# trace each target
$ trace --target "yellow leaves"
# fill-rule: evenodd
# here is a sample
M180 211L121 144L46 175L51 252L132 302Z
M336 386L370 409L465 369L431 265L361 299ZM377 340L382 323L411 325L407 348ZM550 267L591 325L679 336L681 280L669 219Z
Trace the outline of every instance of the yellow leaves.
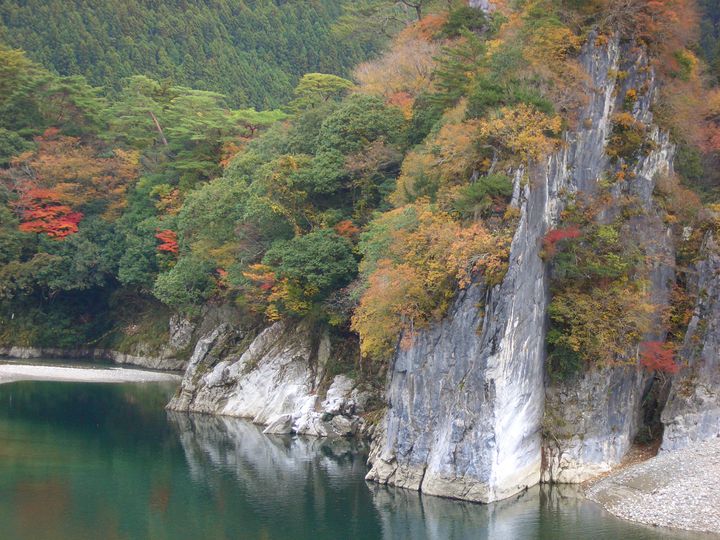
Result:
M379 359L387 358L393 351L401 334L403 346L410 345L415 331L442 317L446 312L458 288L465 288L471 284L475 275L481 272L490 284L499 282L504 274L509 250L509 239L491 234L480 222L464 228L447 213L435 210L424 200L413 206L417 216L415 226L395 232L386 258L380 260L368 280L368 286L352 319L352 328L360 334L361 350L364 356ZM396 209L396 213L406 209Z
M559 147L561 141L555 137L560 135L562 127L562 119L558 115L550 117L531 106L524 104L520 104L514 107L503 107L494 115L490 119L481 121L477 130L480 137L509 150L510 154L517 156L525 163L538 160Z
M431 88L433 71L436 65L435 57L439 54L440 50L438 43L410 37L409 38L396 40L390 50L376 60L359 64L354 73L354 77L360 84L359 89L361 93L380 96L388 100L399 94L405 94L413 100L418 94Z
M550 64L564 61L569 55L578 53L582 45L582 39L565 26L544 26L532 34L529 45L526 50L526 55L530 60L548 65Z
M430 139L418 150L410 151L406 156L396 186L396 190L391 196L391 201L397 206L401 206L418 197L427 195L440 189L445 189L451 186L467 183L480 157L478 150L479 138L478 134L479 120L462 121L465 111L465 103L461 102L458 106L446 113L445 123L434 138Z
M474 171L485 173L492 168L495 160L505 159L507 165L515 166L539 160L560 146L559 136L562 129L562 120L559 115L549 116L528 105L522 103L512 107L502 107L486 119L461 121L465 103L461 104L446 114L445 123L434 137L427 140L422 147L407 154L391 200L396 206L401 206L419 197L436 195L439 200L446 200L453 187L467 184Z
M155 205L159 212L163 214L175 215L179 212L182 206L182 198L179 189L173 187L168 184L161 184L151 189L151 196L157 197L157 201Z
M595 287L588 290L570 289L557 294L553 299L552 316L555 321L564 320L567 324L566 329L558 343L567 347L578 354L586 361L599 366L606 366L615 364L623 359L628 359L627 355L651 328L657 307L650 302L649 295L643 290L642 283L620 283L609 287Z

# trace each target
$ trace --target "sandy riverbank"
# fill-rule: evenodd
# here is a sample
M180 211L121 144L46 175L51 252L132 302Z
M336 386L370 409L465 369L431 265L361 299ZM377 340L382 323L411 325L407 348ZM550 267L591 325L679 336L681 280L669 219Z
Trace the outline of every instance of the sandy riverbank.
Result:
M720 534L720 439L714 439L674 452L663 453L645 462L631 466L597 482L587 490L588 497L599 503L612 514L625 519L649 525Z
M168 381L179 382L182 378L176 374L114 367L106 368L76 367L18 364L0 364L0 384L19 381L32 380L78 382L113 383L144 382L155 382Z

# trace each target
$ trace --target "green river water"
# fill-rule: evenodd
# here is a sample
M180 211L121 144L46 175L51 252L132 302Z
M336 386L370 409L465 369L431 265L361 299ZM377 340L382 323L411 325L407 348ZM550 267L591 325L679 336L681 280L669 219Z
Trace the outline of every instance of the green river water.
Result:
M685 535L636 526L614 518L570 488L535 488L511 500L485 506L422 496L414 492L378 486L364 482L366 451L345 441L330 443L312 439L267 436L251 423L233 419L166 413L164 406L177 385L164 383L110 384L46 382L17 382L0 385L0 540L167 539L437 539L620 539L691 538Z

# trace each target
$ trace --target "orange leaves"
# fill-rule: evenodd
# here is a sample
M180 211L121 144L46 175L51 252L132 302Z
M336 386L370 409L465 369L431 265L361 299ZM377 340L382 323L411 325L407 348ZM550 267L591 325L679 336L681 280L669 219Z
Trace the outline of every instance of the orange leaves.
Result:
M31 189L23 193L16 205L21 214L21 222L18 229L25 232L44 234L54 239L61 240L72 234L77 233L79 229L79 224L83 217L82 213L72 211L71 207L63 203L61 195L55 191L47 189Z
M680 365L675 362L675 350L672 344L658 341L647 341L640 344L640 362L643 367L650 371L657 371L668 374L674 374L680 371Z
M36 138L37 148L34 152L27 152L15 158L11 164L11 168L0 174L12 190L21 191L21 186L30 184L37 187L53 189L68 204L76 206L93 201L103 201L105 205L105 218L114 218L125 205L125 193L130 182L137 177L139 166L139 153L135 151L114 150L112 157L97 157L98 152L94 147L83 144L79 138L60 135L57 129L50 128L40 137Z
M428 14L419 21L405 29L400 35L401 39L414 38L420 39L428 41L434 38L440 32L447 21L448 15L445 11L442 13L438 13Z
M271 267L263 264L251 264L247 272L243 272L244 277L255 284L260 290L267 292L271 290L276 283L276 277Z
M405 111L410 109L415 98L422 92L431 89L433 72L436 65L435 57L440 53L440 45L417 36L414 32L408 33L403 32L393 43L392 48L379 58L359 65L354 72L354 78L360 82L359 90L363 93L380 96L386 99L388 103L395 104Z
M219 164L223 169L227 168L227 167L234 157L244 150L245 146L245 141L236 141L230 140L223 143L221 150L221 158Z
M428 140L420 150L413 150L407 154L402 166L401 174L397 182L396 190L391 197L392 202L398 205L402 205L419 196L423 196L439 189L466 183L473 170L479 168L480 120L469 120L462 122L448 122L442 127L434 138ZM464 111L462 103L458 109Z
M350 220L343 220L335 225L334 228L335 231L338 235L352 240L355 239L360 232L360 229Z
M499 283L506 270L509 242L507 238L494 236L478 222L465 229L445 212L434 211L425 200L414 206L418 217L409 227L391 232L391 244L368 279L368 286L352 318L352 328L360 334L361 350L364 356L381 361L391 355L401 334L404 347L411 343L415 331L442 317L447 310L458 288L465 288L471 284L475 275L481 272L489 284Z
M157 247L158 251L177 255L179 251L179 248L177 240L177 233L168 229L158 231L155 235L155 238L161 242Z
M413 114L414 97L407 92L399 91L389 96L386 101L388 105L395 106L402 110L404 117L409 120L412 118Z
M553 229L546 233L543 239L543 256L550 258L556 253L557 243L564 240L579 238L582 234L580 230L577 226L570 226L565 228Z
M677 64L673 58L674 53L695 40L699 25L699 19L695 0L596 0L596 8L599 12L600 25L601 31L618 32L623 36L649 48L656 58L657 67L664 72L672 71Z
M415 327L415 323L419 322L423 308L419 300L426 295L416 271L407 264L397 266L387 259L379 261L377 270L370 276L367 289L352 319L352 329L360 334L361 350L364 356L382 361L392 354L402 333L406 330L404 337L405 341L404 345L408 345Z

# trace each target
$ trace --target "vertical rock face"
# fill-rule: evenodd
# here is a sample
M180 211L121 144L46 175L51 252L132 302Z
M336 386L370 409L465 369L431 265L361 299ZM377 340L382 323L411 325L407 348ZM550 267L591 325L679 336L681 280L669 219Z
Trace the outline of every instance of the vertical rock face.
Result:
M703 246L703 258L695 267L697 279L697 302L679 357L687 364L673 380L669 398L661 418L664 428L661 451L678 450L694 442L720 437L720 248L715 237L709 232Z
M410 349L399 351L391 368L387 392L388 410L371 452L368 479L443 496L486 502L507 497L540 481L542 459L546 459L546 479L559 479L555 472L566 466L564 457L572 453L573 468L595 470L602 463L616 462L625 453L636 428L637 407L645 380L635 368L618 370L612 374L588 373L573 391L587 392L573 410L566 411L568 388L557 387L549 390L558 415L579 428L570 432L560 448L542 450L541 428L544 411L544 341L548 287L546 269L539 255L543 234L556 223L564 203L562 193L593 193L609 165L604 149L611 127L611 119L627 89L645 83L652 89L652 74L643 57L635 55L628 64L621 66L621 51L617 41L597 48L591 39L581 58L589 77L590 98L581 118L582 126L567 136L563 150L550 157L542 170L530 171L530 185L520 188L521 170L516 176L516 195L513 202L519 206L522 216L511 246L509 270L502 284L488 291L477 284L461 294L445 320L417 336ZM655 214L651 196L655 174L671 168L672 148L656 128L652 134L657 148L635 165L636 178L613 194L618 197L629 191L638 196L647 214L634 225L639 234L661 239L658 245L646 249L671 253L663 224ZM650 124L649 107L653 97L651 89L635 103L634 117ZM659 297L666 295L667 268L659 264L651 279L660 285ZM574 423L599 405L597 426L590 421ZM629 74L621 84L615 78L621 67ZM612 442L616 428L625 434L618 443ZM586 437L598 439L596 443L584 443ZM583 474L567 478L577 482Z
M326 391L321 392L328 362L334 354L327 331L318 335L308 324L275 323L252 340L226 325L220 324L198 341L178 394L168 405L168 409L247 418L258 424L267 425L267 431L274 433L300 433L318 436L351 436L359 427L358 414L363 411L370 395L356 388L353 380L343 375L332 378ZM247 347L242 346L243 341L250 341Z
M629 365L589 370L566 381L549 381L546 390L546 410L543 425L545 436L543 451L543 480L564 483L582 482L610 469L620 462L631 446L642 420L642 401L652 378L634 363ZM605 121L620 107L627 90L645 87L650 90L635 103L632 113L635 118L650 127L654 150L639 159L625 182L614 184L611 193L614 200L627 195L634 197L638 204L638 215L629 220L629 233L633 242L640 246L650 264L649 277L652 304L667 307L673 278L674 251L670 230L664 223L652 197L657 175L672 172L673 148L667 136L652 126L651 104L655 86L652 71L647 68L647 61L644 56L621 51L621 55L613 54L613 61L609 67L614 72L620 71L627 74L622 82L612 80L609 71L594 73L595 84L607 95ZM586 169L589 174L574 181L577 191L593 193L593 183L599 180L610 164L601 160ZM660 329L646 336L645 340L665 340L659 312L654 327ZM611 203L604 219L611 220L616 209ZM598 146L603 151L602 140Z
M468 5L473 8L480 9L487 12L491 11L492 7L490 0L468 0Z

